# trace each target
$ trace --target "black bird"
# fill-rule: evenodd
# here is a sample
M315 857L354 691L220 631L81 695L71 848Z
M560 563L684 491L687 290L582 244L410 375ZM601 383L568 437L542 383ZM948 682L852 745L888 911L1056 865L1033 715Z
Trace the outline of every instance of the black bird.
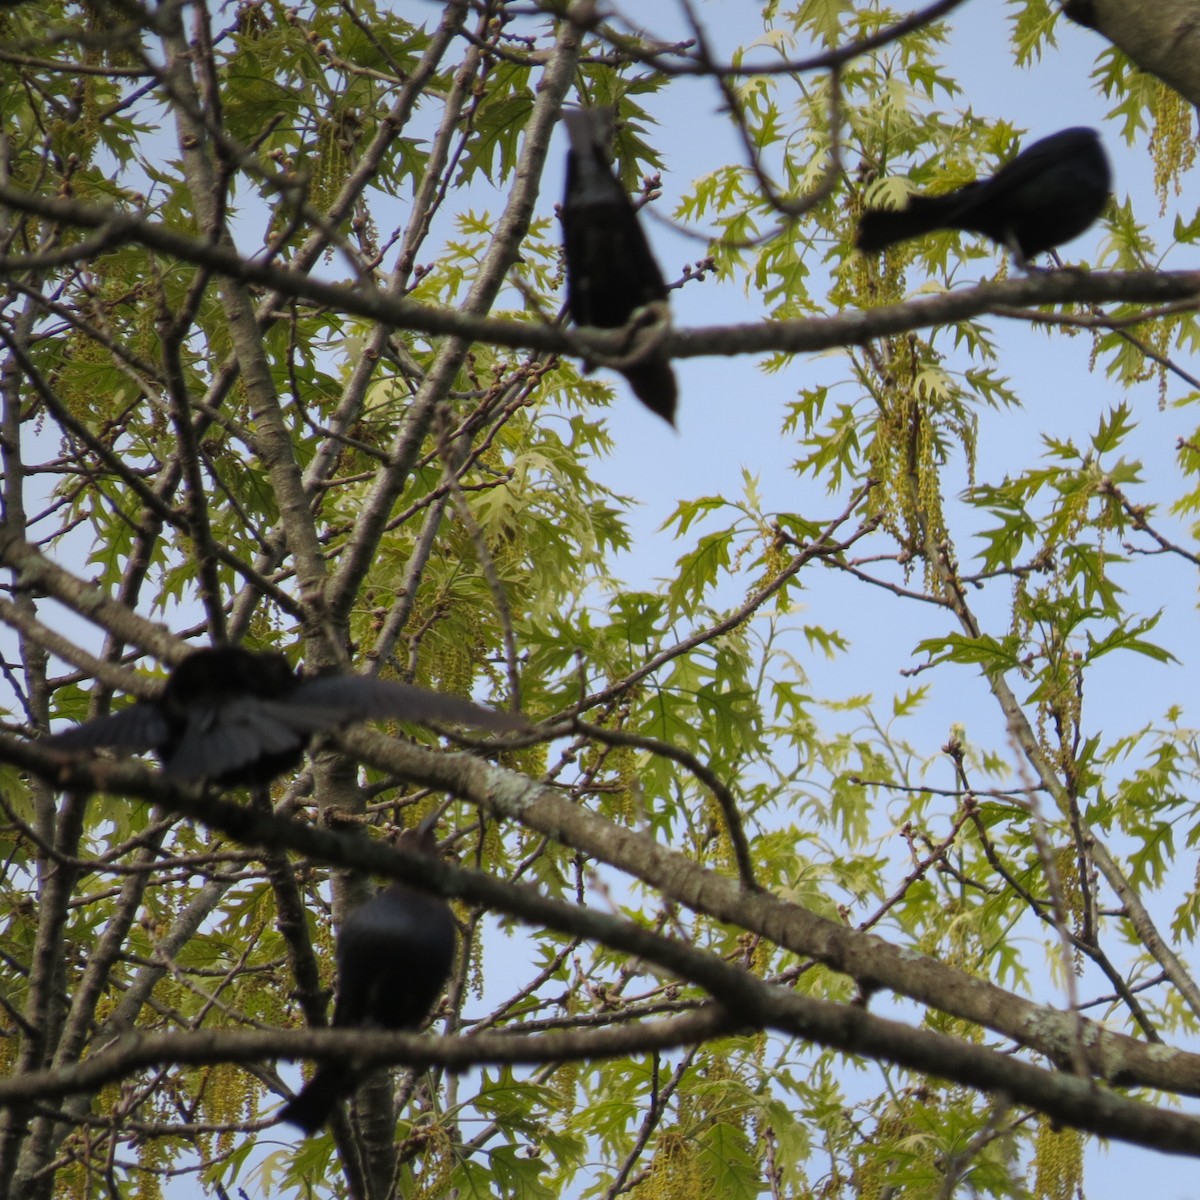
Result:
M415 723L455 723L501 731L522 727L519 719L450 695L373 677L329 675L306 680L297 675L281 652L255 652L236 646L196 649L172 671L158 700L143 701L47 738L44 744L56 749L75 750L111 747L133 751L154 751L162 760L165 775L185 783L205 779L221 785L261 786L298 764L314 734L371 718L394 718Z
M638 308L653 304L666 305L667 287L651 251L632 202L610 162L607 151L612 119L610 108L565 109L563 117L570 140L567 162L565 194L561 212L566 269L567 305L570 317L578 325L607 329L625 326ZM676 381L668 359L652 352L639 362L620 369L639 400L673 426L677 395Z
M339 932L336 951L338 983L332 1027L398 1030L418 1028L444 988L453 966L458 932L449 906L443 899L394 882L347 917ZM280 1118L311 1135L325 1124L338 1100L351 1094L370 1070L368 1064L341 1060L322 1063L305 1087L280 1111ZM430 854L436 850L430 822L400 836L402 840Z
M1027 268L1029 258L1077 237L1097 219L1106 204L1111 186L1110 164L1095 129L1075 126L1034 142L1005 164L991 177L938 196L911 195L904 209L868 211L861 216L855 246L866 252L879 251L894 243L945 227L983 234L1011 250L1019 266Z

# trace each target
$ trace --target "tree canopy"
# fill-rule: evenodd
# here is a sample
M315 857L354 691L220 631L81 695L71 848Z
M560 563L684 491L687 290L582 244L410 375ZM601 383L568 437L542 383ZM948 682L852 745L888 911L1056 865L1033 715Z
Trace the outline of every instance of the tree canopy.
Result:
M1183 187L1194 153L1187 43L1171 38L1180 3L1148 3L1144 30L1105 3L1009 2L1013 87L1073 20L1093 27L1094 72L1061 85L1105 97L1104 143L1147 166L1147 195L1119 180L1100 222L1047 269L1019 272L1003 246L945 230L868 255L853 249L861 213L982 179L1056 122L1032 130L974 109L972 67L949 40L962 0L909 12L866 0L767 0L741 43L706 7L539 0L196 2L8 2L0 6L0 561L4 724L0 740L0 1195L25 1198L195 1195L601 1197L1065 1197L1082 1193L1088 1139L1198 1156L1200 983L1188 964L1200 914L1194 869L1200 753L1185 701L1200 489L1200 435L1186 432L1200 273L1184 269L1200 220ZM381 722L322 733L301 765L254 794L179 781L147 759L56 751L44 735L160 695L163 676L197 646L282 651L305 675L370 673L522 714L528 726L502 735ZM615 165L662 255L676 320L600 331L567 324L559 220L564 105L612 106ZM792 460L766 488L747 462L742 493L680 494L667 459L645 480L678 552L651 586L621 580L641 498L612 483L613 414L637 406L618 370L649 350L676 365L681 425L703 410L714 443L754 404ZM337 927L387 879L451 900L459 950L427 1030L329 1029ZM1021 413L1030 346L1041 356L1091 355L1071 386L1084 396L1106 377L1122 397L1055 414L1055 432L1007 443L980 468L981 437ZM314 1063L353 1060L384 1066L311 1138L276 1121ZM1164 404L1186 430L1149 464L1133 449ZM904 673L854 657L864 626L895 649ZM712 146L695 178L670 175L682 138ZM396 835L429 819L442 853L427 858ZM739 385L702 409L700 363ZM662 113L704 90L687 130ZM850 694L828 682L841 663L869 688Z

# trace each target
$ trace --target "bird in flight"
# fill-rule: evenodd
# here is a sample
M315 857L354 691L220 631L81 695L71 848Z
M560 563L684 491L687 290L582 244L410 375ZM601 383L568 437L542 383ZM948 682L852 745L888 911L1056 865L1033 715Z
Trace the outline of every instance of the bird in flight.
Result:
M902 209L866 211L860 219L855 245L862 251L877 252L897 242L944 228L980 233L1007 247L1024 270L1033 256L1078 237L1100 216L1111 190L1111 170L1097 131L1084 127L1073 127L1036 141L1000 167L993 177L976 181L941 196L912 195Z
M565 194L561 214L565 257L568 313L576 325L608 329L624 327L638 310L653 304L665 309L668 289L642 229L634 205L611 164L608 152L613 113L608 107L565 109L563 117L570 143L567 159ZM673 426L678 387L668 359L650 350L642 359L619 368L639 400Z
M161 759L166 777L184 783L206 780L225 786L261 786L298 764L313 735L373 718L393 718L418 724L460 724L500 732L525 727L521 719L457 697L393 681L357 675L327 675L309 679L298 676L281 652L249 650L238 646L220 646L193 650L171 673L158 699L135 703L119 711L48 737L43 743L51 748L70 751L107 747L132 751L152 751Z

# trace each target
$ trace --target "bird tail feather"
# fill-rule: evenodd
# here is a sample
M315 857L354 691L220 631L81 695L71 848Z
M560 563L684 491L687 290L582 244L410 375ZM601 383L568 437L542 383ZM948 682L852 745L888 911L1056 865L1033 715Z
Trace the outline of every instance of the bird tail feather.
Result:
M677 383L672 369L667 359L651 358L643 362L624 368L622 372L637 398L646 406L673 426L677 399Z
M337 1102L354 1091L357 1077L356 1072L344 1063L328 1063L320 1066L314 1075L304 1087L279 1113L280 1120L296 1126L310 1136L327 1123Z
M896 210L871 210L863 213L860 219L855 244L859 250L869 253L878 252L897 242L922 235L947 226L954 227L954 214L963 204L963 188L944 196L911 196L905 208Z

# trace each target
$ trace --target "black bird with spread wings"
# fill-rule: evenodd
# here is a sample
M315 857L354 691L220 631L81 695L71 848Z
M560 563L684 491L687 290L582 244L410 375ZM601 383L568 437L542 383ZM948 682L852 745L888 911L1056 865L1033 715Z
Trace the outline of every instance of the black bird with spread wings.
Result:
M563 118L570 141L567 159L565 194L561 212L565 256L568 312L575 324L611 330L626 325L637 309L654 304L665 305L668 289L642 229L632 201L610 163L607 151L613 116L610 108L565 109ZM677 395L676 381L668 359L651 351L641 361L619 368L639 400L673 426Z
M454 961L458 933L450 907L442 898L394 882L348 916L339 931L336 948L337 994L332 1025L336 1028L404 1030L420 1027L449 978ZM369 1064L351 1059L323 1062L301 1092L280 1110L279 1119L299 1127L310 1135L326 1124L338 1100L352 1094L370 1071ZM436 851L431 821L401 835L400 840L431 854Z
M893 243L944 228L980 233L1010 249L1021 268L1027 268L1029 258L1081 235L1100 215L1111 191L1111 173L1108 160L1096 130L1075 126L1032 143L1004 165L991 177L938 196L912 195L903 209L866 211L861 217L855 245L865 252L878 252Z
M46 738L43 744L61 750L89 750L101 747L156 752L168 777L183 783L206 780L225 786L261 786L297 765L314 734L373 718L393 718L419 724L448 723L501 731L523 727L520 719L456 697L374 677L334 675L305 679L297 675L281 652L253 651L235 645L196 649L172 671L158 700L144 701Z

